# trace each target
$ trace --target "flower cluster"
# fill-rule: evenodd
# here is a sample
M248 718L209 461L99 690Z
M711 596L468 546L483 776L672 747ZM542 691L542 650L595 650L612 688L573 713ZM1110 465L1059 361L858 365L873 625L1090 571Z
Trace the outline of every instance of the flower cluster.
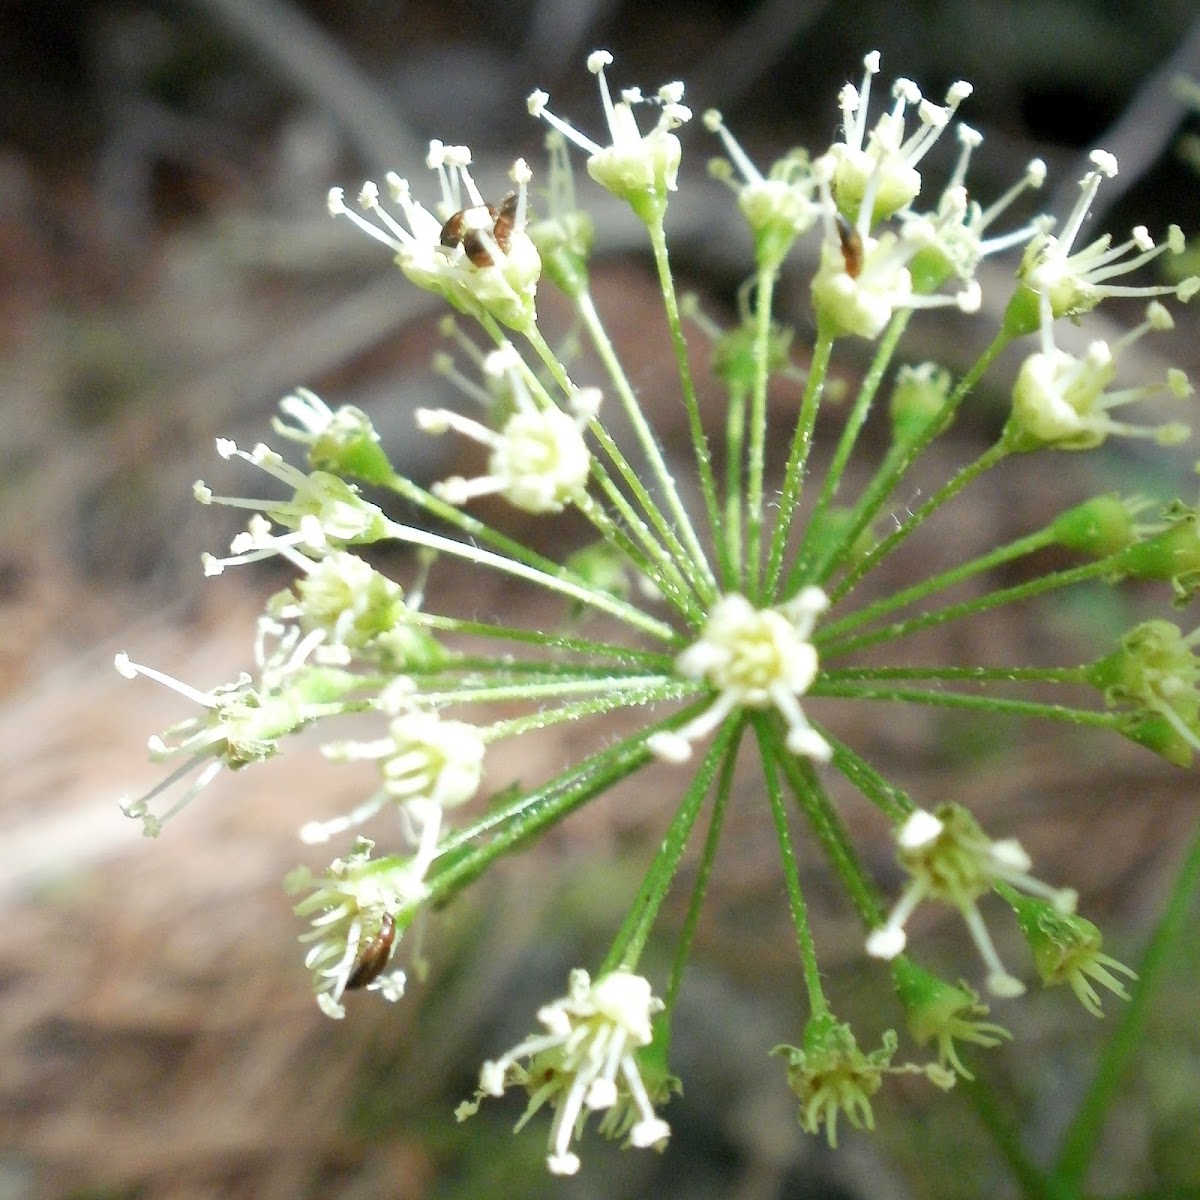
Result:
M540 1030L482 1066L478 1093L459 1118L515 1086L529 1095L521 1124L550 1109L549 1171L574 1174L587 1118L629 1146L662 1149L671 1130L659 1111L677 1085L667 1070L671 1025L741 752L756 754L787 891L809 1014L798 1046L779 1046L803 1129L837 1142L839 1120L868 1129L887 1077L914 1073L943 1088L971 1075L961 1055L1008 1039L969 982L950 983L916 960L910 917L926 901L958 910L983 961L987 991L1014 999L1031 973L1003 965L984 918L992 892L1011 908L1044 984L1068 983L1086 1011L1100 1015L1099 986L1124 999L1134 972L1109 956L1070 888L1043 884L1016 838L992 839L965 805L908 797L837 734L840 705L921 705L1107 729L1184 766L1200 746L1199 634L1149 620L1088 667L919 662L904 639L1072 585L1167 581L1181 599L1200 586L1198 509L1143 497L1077 498L1043 527L891 593L858 588L918 528L1010 455L1090 450L1117 436L1179 442L1183 424L1129 425L1111 412L1163 390L1182 402L1192 391L1181 370L1150 386L1115 386L1119 358L1139 339L1172 326L1165 299L1190 300L1200 282L1116 282L1181 246L1179 231L1076 245L1096 194L1117 164L1099 151L1063 228L1037 214L1009 220L1047 176L1035 159L997 200L976 199L967 177L982 137L958 118L972 91L960 82L934 103L908 78L893 83L890 107L872 119L880 56L867 55L861 85L841 91L842 134L830 147L757 167L716 110L702 118L726 155L711 170L732 189L755 248L735 327L726 330L675 294L663 220L682 176L683 84L609 91L609 53L588 58L599 88L607 141L580 132L535 90L528 111L551 126L544 184L518 159L507 196L486 198L474 181L468 148L433 141L426 161L441 196L427 208L405 177L387 176L390 205L367 183L354 209L335 188L329 208L387 246L405 275L475 323L471 333L451 318L435 364L480 410L420 409L420 431L461 434L487 453L478 476L451 475L426 489L396 471L368 413L299 391L283 400L274 428L306 457L298 467L267 447L218 442L218 454L264 472L277 499L219 496L199 482L196 499L250 514L224 557L205 556L206 575L273 557L296 570L295 582L268 599L256 641L256 672L201 692L119 655L118 670L167 684L202 710L150 741L154 758L182 762L161 786L123 806L152 835L225 768L240 770L276 755L286 735L318 725L326 757L375 772L358 800L323 821L297 815L300 842L337 853L328 867L290 875L317 1003L338 1018L355 990L397 1000L406 988L399 944L491 866L657 759L661 788L678 788L678 800L601 967L571 971L566 994L537 1011ZM691 471L668 459L604 326L589 287L592 219L578 206L570 156L579 149L592 180L625 202L648 236L694 456ZM792 837L803 824L829 860L910 1033L935 1058L892 1066L900 1038L888 1029L868 1053L828 997ZM1008 344L1037 337L1017 375L1007 424L988 451L930 492L907 478ZM909 320L980 321L982 260L1014 250L1013 284L992 346L960 379L935 363L899 364L896 343ZM594 749L553 776L510 785L487 760L493 744L629 708L648 714L630 735L597 734ZM438 560L449 558L555 597L563 617L549 630L518 602L509 617L460 603L440 611ZM828 784L841 775L895 840L906 881L890 912ZM811 293L816 331L802 371L773 300L783 266L797 240L821 239ZM876 359L843 412L831 455L812 455L835 350L848 338L873 343ZM1076 355L1060 347L1059 328L1115 296L1150 296L1143 325ZM505 505L528 522L565 513L590 536L559 560L506 531ZM729 394L723 429L711 429L700 411L684 312L711 343L714 376ZM768 479L768 388L797 390L782 477ZM857 493L850 486L860 431L881 403L890 415L890 443ZM571 353L559 353L538 320L538 289L554 284L573 307ZM698 855L688 922L664 931L659 910L688 853ZM942 592L1022 560L1032 579L946 604ZM394 542L414 553L407 591L368 558L367 546ZM662 999L641 963L648 943L677 936ZM939 192L924 168L931 147L952 136L959 153ZM900 490L928 498L884 525ZM1048 687L1077 688L1085 700L1050 704L1041 698ZM357 718L353 738L326 733L343 717ZM1051 546L1057 564L1038 573L1036 554Z

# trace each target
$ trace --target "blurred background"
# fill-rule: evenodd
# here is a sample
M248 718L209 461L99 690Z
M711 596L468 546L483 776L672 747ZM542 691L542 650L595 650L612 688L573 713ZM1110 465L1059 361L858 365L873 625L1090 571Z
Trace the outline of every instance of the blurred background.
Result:
M422 482L447 474L458 447L412 434L411 408L454 399L428 371L439 308L392 271L380 247L326 216L326 192L393 169L418 179L428 138L471 144L488 195L518 153L539 167L542 136L523 103L535 85L585 130L601 128L587 52L610 48L616 87L683 79L694 110L716 106L761 164L795 144L823 148L838 134L837 91L871 49L935 100L959 77L976 86L962 116L986 135L969 181L983 199L999 194L1036 154L1051 168L1041 207L1065 215L1090 148L1103 144L1122 164L1088 232L1200 227L1197 178L1178 148L1198 123L1170 87L1178 72L1200 77L1200 33L1193 1L779 2L384 0L0 0L0 875L0 1200L145 1200L539 1196L799 1198L1004 1197L1011 1187L966 1100L890 1083L877 1104L877 1136L847 1136L836 1156L799 1131L772 1044L798 1038L804 1017L773 851L748 777L677 1028L674 1069L687 1081L667 1155L619 1154L590 1139L579 1178L551 1183L542 1173L544 1122L512 1139L517 1102L490 1105L466 1128L451 1119L483 1059L521 1036L572 966L598 961L674 789L669 777L578 815L530 862L482 883L430 929L431 981L396 1007L365 997L335 1024L312 1005L282 874L307 856L294 831L365 786L302 752L216 785L150 844L117 812L117 797L156 782L143 740L187 712L162 690L111 670L118 649L206 688L249 665L253 614L286 577L268 570L201 579L198 553L222 548L235 526L190 499L194 478L236 495L255 484L211 453L214 435L257 441L278 399L298 384L371 411L396 461ZM993 833L1018 833L1049 880L1077 883L1117 957L1136 960L1195 812L1195 777L1119 744L917 713L883 723L849 713L836 728L929 805L957 797L980 808ZM1200 1031L1195 943L1155 1001L1153 1035L1114 1112L1095 1182L1104 1195L1200 1194ZM1193 496L1192 449L1173 458L1125 444L1099 455L1013 462L957 505L925 565L1026 532L1050 512L1104 488ZM980 1070L1023 1120L1033 1152L1049 1153L1094 1058L1097 1026L1062 990L994 1014L1017 1035ZM667 438L682 432L651 276L633 221L590 189L600 224L594 290L624 359ZM1115 600L1101 589L1038 613L1004 615L926 645L944 661L1077 662L1143 613L1165 613L1162 591ZM715 144L696 124L685 131L684 179L667 225L678 272L712 315L728 320L748 248L727 196L704 173ZM808 875L826 969L841 1010L878 1030L882 974L861 964L861 936L816 862ZM936 482L994 437L1003 417L1003 380L1019 356L930 456ZM963 369L978 335L963 319L917 321L906 352ZM1200 367L1196 322L1183 312L1175 336L1139 346L1137 378ZM493 765L497 784L544 777L590 739L576 730ZM955 922L931 924L929 957L953 976L971 955ZM799 252L781 314L808 335L805 263ZM1087 320L1081 337L1107 336L1142 316L1139 302ZM864 805L847 802L847 821L875 835L885 885L891 853ZM565 331L566 316L547 293L539 308ZM485 612L506 600L471 583ZM775 398L782 429L795 397ZM468 587L447 567L442 587Z

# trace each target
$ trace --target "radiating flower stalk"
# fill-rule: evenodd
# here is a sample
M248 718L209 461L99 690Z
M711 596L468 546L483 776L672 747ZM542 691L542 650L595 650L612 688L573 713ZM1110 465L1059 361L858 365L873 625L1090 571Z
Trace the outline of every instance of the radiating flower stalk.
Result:
M1165 581L1182 601L1200 584L1198 508L1139 496L1076 497L1044 527L890 594L861 585L923 525L1010 455L1090 450L1117 436L1176 443L1187 428L1112 415L1156 392L1181 403L1191 390L1180 370L1142 386L1116 385L1120 357L1134 342L1171 326L1166 300L1188 301L1200 282L1128 284L1126 275L1182 245L1179 230L1081 243L1091 201L1118 165L1099 150L1063 227L1027 211L1047 172L1036 160L997 201L975 199L967 175L981 136L958 119L972 89L958 82L939 104L903 78L875 115L879 55L867 55L861 86L841 91L843 137L818 155L796 150L761 169L717 112L703 116L725 155L716 165L753 237L754 263L735 326L724 331L676 294L664 231L682 160L683 84L611 93L608 53L592 54L607 132L584 134L534 91L528 111L549 125L547 178L517 160L506 196L483 196L466 147L433 142L427 161L441 195L429 208L407 177L365 184L353 204L335 189L329 208L387 246L404 274L458 311L435 365L474 405L416 414L425 433L466 437L487 452L481 474L424 487L396 473L368 416L301 390L283 400L274 431L307 460L292 466L272 449L218 442L220 455L255 464L288 490L287 500L225 498L197 483L197 499L252 510L227 556L205 558L208 575L268 557L288 560L297 581L269 601L258 627L256 673L202 692L120 656L117 668L173 686L201 710L150 742L153 757L180 764L164 785L124 807L151 835L224 769L239 770L276 755L286 734L356 713L358 741L327 734L325 756L367 764L376 777L351 810L320 822L297 814L301 839L335 848L330 867L291 875L316 995L325 1013L340 1018L354 990L403 995L413 929L494 864L658 760L656 792L674 786L680 799L604 961L572 970L565 994L536 1013L540 1030L486 1064L463 1118L511 1086L528 1093L526 1116L551 1109L548 1169L570 1175L589 1114L603 1133L641 1148L667 1145L671 1023L713 859L719 850L737 755L761 765L762 815L777 837L805 995L797 1045L778 1046L804 1129L837 1141L838 1121L872 1128L873 1102L891 1073L919 1073L941 1088L971 1074L964 1057L1008 1038L971 984L947 982L922 963L908 919L922 903L957 909L983 965L963 969L995 997L1018 997L1032 973L1047 984L1068 983L1087 1011L1102 1015L1100 988L1126 999L1133 972L1108 954L1068 885L1043 883L1017 839L991 837L961 802L908 796L836 733L841 707L909 704L1107 729L1186 767L1200 748L1200 634L1150 620L1083 665L1048 668L1009 663L856 666L857 650L904 647L911 636L1088 582ZM571 169L578 149L594 182L624 200L647 231L692 448L694 475L673 468L593 303L589 274L593 232ZM865 953L886 962L917 1057L901 1064L894 1030L856 1032L837 1016L819 960L793 840L807 835L827 856L862 924ZM1008 420L996 442L899 521L889 518L925 449L948 428L1003 349L1028 338ZM902 335L909 321L981 321L981 260L1010 252L1015 274L1003 321L981 359L959 378L935 364L902 362ZM555 777L514 787L487 769L493 744L590 717L597 725L594 751ZM830 781L840 773L893 834L906 884L891 898L872 879L831 798ZM594 539L558 563L468 511L481 496L497 497L542 521L574 508ZM439 615L436 559L450 557L510 581L513 621ZM865 340L876 350L821 470L813 467L814 436L836 351ZM816 336L802 357L773 300L796 241L820 243L811 290ZM665 980L639 973L665 897L687 853L700 859L688 917ZM1060 326L1116 296L1148 297L1145 323L1077 354L1060 347ZM595 355L584 386L538 323L539 288L556 285L574 305L580 342ZM693 324L706 336L728 406L703 421L689 355ZM856 494L847 474L866 420L883 405L891 442ZM795 397L782 478L768 477L768 389ZM407 593L363 555L383 541L413 547L418 568ZM1011 906L1033 963L1003 962L988 928L1005 910ZM541 588L559 599L564 623L549 631L522 622L521 589ZM923 176L924 157L939 138L958 142L957 164L940 192ZM1019 562L1025 581L951 601L951 588ZM599 719L632 705L645 715L641 729L614 742ZM405 522L363 496L361 484L404 503ZM1053 546L1059 565L1039 573L1030 556ZM631 438L606 424L615 406Z

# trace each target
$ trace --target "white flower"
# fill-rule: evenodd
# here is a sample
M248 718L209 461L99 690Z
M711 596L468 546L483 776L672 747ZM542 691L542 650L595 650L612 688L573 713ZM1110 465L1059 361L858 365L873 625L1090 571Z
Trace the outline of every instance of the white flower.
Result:
M728 161L716 159L709 170L730 185L737 196L739 208L754 233L760 263L776 265L783 259L795 238L802 235L816 223L822 208L816 197L818 186L807 157L798 153L788 154L771 167L765 178L727 128L720 113L709 109L702 118L705 127L719 136L732 163L742 177L743 183L734 182Z
M1106 390L1115 377L1116 358L1122 351L1150 331L1170 329L1174 323L1163 305L1155 301L1148 306L1145 322L1122 336L1113 346L1103 341L1093 342L1079 358L1054 346L1051 322L1042 326L1042 349L1025 359L1014 385L1012 415L1004 436L1014 449L1029 450L1045 446L1067 450L1079 450L1097 447L1110 435L1152 438L1161 444L1175 444L1188 436L1189 428L1176 422L1155 426L1138 426L1114 420L1109 411L1167 390L1178 399L1191 395L1191 387L1184 372L1170 368L1163 383L1112 391Z
M552 1174L567 1175L577 1173L581 1161L570 1148L572 1140L580 1135L588 1111L607 1110L599 1130L610 1136L626 1136L633 1147L662 1149L670 1135L669 1125L654 1113L652 1102L635 1053L653 1040L651 1017L664 1006L643 977L617 970L592 982L587 972L578 968L570 973L567 995L541 1008L537 1015L546 1032L530 1036L504 1055L483 1065L476 1100L459 1106L459 1121L475 1112L483 1096L500 1096L510 1084L526 1086L531 1100L518 1128L548 1101L555 1110L546 1162ZM530 1059L528 1068L520 1066L520 1059Z
M346 1015L341 1002L345 991L361 988L377 992L392 1003L402 997L406 983L406 971L391 966L401 934L397 927L396 915L419 904L428 895L420 867L415 862L394 857L371 861L372 841L359 838L348 856L334 861L323 875L315 878L307 868L300 867L289 875L284 886L292 894L311 889L311 893L293 907L297 915L311 919L312 929L300 937L301 942L313 942L305 957L305 965L312 973L316 1000L324 1013L338 1020Z
M387 736L371 742L340 742L324 746L325 756L338 761L377 760L383 780L381 788L349 814L323 822L311 822L300 829L301 840L310 843L325 842L333 835L363 823L390 802L398 805L408 836L416 847L415 862L423 872L435 858L443 811L463 804L475 795L481 782L486 745L482 732L474 725L440 718L435 712L403 711L392 720Z
M450 410L418 409L416 417L426 432L441 433L454 429L491 449L487 474L473 480L455 476L436 484L432 490L449 504L460 505L485 494L502 494L515 506L532 513L555 513L583 495L591 469L591 457L582 432L597 412L601 395L593 388L575 390L570 399L573 416L552 405L548 398L541 404L535 401L526 376L526 369L513 347L509 345L490 354L483 365L487 377L507 380L512 410L499 432Z
M316 561L288 547L280 553L304 573L291 588L278 593L268 601L267 614L281 621L295 622L305 634L316 634L321 641L315 656L321 662L348 662L353 657L381 660L391 667L435 664L445 655L432 635L407 621L417 607L417 597L407 602L402 588L358 556L342 550L331 551Z
M203 707L201 715L182 720L149 740L150 757L159 762L184 757L184 763L138 800L122 797L121 807L126 816L142 821L145 836L157 836L166 820L178 813L225 768L236 770L271 757L277 752L280 739L322 716L344 711L343 697L358 684L354 676L334 668L307 665L306 660L321 639L300 637L299 629L286 629L265 617L260 619L254 648L260 677L256 687L250 675L243 672L236 681L203 692L151 667L132 662L125 653L117 654L114 666L128 680L141 676L157 681ZM171 807L159 815L151 812L151 803L195 772L200 772Z
M386 535L388 523L379 507L364 500L356 487L325 471L305 473L285 462L279 454L260 443L250 452L242 451L231 439L216 439L217 452L223 459L240 458L256 466L294 490L291 500L277 501L215 495L202 480L193 485L194 496L201 504L217 504L256 511L245 532L232 539L230 556L220 559L210 555L201 556L206 576L219 574L228 566L249 563L283 553L288 547L300 547L320 553L334 543L368 544ZM278 536L271 532L272 521L290 532Z
M1053 223L1052 218L1040 216L1007 233L989 237L984 236L991 225L1024 191L1041 188L1045 180L1046 168L1042 159L1031 159L1022 177L999 198L984 208L976 201L969 199L965 179L971 152L982 140L981 135L970 127L960 123L956 128L961 147L960 155L951 179L942 193L935 211L922 218L930 223L934 233L931 249L938 253L951 271L961 279L971 279L983 258L1031 241L1036 236L1046 233ZM915 214L901 214L902 220L912 219Z
M432 140L425 164L438 174L443 198L436 216L412 197L409 181L391 172L386 179L392 201L404 211L407 229L381 205L378 186L368 180L358 196L359 205L373 221L347 206L342 189L332 189L329 199L330 214L346 216L360 228L395 251L397 264L415 284L443 295L454 307L477 316L484 311L514 329L531 329L536 317L535 292L541 269L540 258L527 233L528 215L527 188L532 175L524 160L517 160L509 174L518 189L498 205L487 204L468 170L472 155L468 147L450 146Z
M280 416L272 417L272 427L279 435L307 446L309 462L314 468L345 474L374 483L385 483L394 475L379 436L367 414L355 406L344 405L333 411L316 393L298 387L295 392L283 398L279 403Z
M943 108L923 99L917 85L908 79L898 79L893 86L894 106L868 131L867 121L872 77L879 72L880 53L872 52L864 57L864 75L861 91L848 83L838 97L843 114L843 140L833 145L828 152L833 161L833 189L839 211L856 224L864 208L866 227L907 207L920 192L922 179L917 166L950 122L959 104L971 94L971 85L961 81L949 87ZM916 105L919 127L905 138L906 109Z
M966 808L950 804L939 807L936 814L921 810L914 811L897 832L900 862L911 878L885 924L872 932L866 940L866 951L872 956L891 960L903 951L908 940L903 926L921 901L932 897L958 908L989 971L987 985L993 994L1012 997L1024 993L1024 985L1004 969L977 907L977 900L1001 881L1049 901L1062 913L1074 912L1077 895L1070 889L1053 889L1030 875L1031 861L1016 839L990 840Z
M1200 278L1191 277L1176 285L1139 286L1117 285L1107 281L1136 270L1168 250L1177 255L1184 249L1184 236L1178 226L1171 226L1166 240L1157 246L1144 226L1134 228L1128 240L1115 246L1107 233L1079 250L1072 251L1103 178L1117 175L1117 160L1109 153L1097 150L1090 155L1094 167L1081 181L1079 198L1059 235L1042 234L1031 242L1021 271L1026 285L1040 296L1041 323L1044 329L1054 318L1079 315L1094 308L1103 298L1111 296L1144 296L1174 294L1186 301L1200 289Z
M661 110L656 126L643 136L633 113L634 105L649 102L636 87L622 91L620 102L613 103L604 70L614 59L608 51L594 51L587 60L588 70L597 76L610 138L609 145L600 145L545 108L550 96L540 89L530 94L527 104L530 114L545 120L588 153L588 173L605 188L629 202L641 219L648 221L660 219L668 191L675 190L681 151L679 140L671 131L691 118L691 111L682 104L683 84L676 82L662 86L655 99Z
M823 210L825 229L820 265L811 282L812 299L821 328L826 336L854 335L872 339L878 336L898 308L933 308L954 306L967 313L979 310L982 290L974 279L966 280L963 290L953 295L916 295L908 264L919 254L937 246L937 227L928 218L912 216L902 224L899 234L884 231L878 239L870 235L870 210L862 208L853 225L835 211L831 199ZM829 196L830 161L824 158L814 165L823 194Z
M653 753L670 762L685 762L691 755L692 744L709 733L736 708L776 706L788 724L787 747L794 753L827 762L831 752L828 744L809 724L797 700L811 686L818 668L817 654L809 639L817 616L827 607L828 599L818 587L807 587L784 606L757 610L743 595L729 594L716 601L697 640L676 658L676 672L693 680L705 679L718 693L711 706L683 728L652 735L646 743Z

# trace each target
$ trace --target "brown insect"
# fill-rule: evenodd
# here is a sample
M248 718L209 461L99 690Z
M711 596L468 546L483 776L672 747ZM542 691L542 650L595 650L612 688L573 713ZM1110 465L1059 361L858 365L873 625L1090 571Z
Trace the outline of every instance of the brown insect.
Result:
M476 213L478 208L459 211L451 216L442 227L440 237L441 245L448 248L462 247L467 257L478 268L495 265L479 228L468 227L467 212ZM499 206L487 205L486 210L492 225L491 237L502 252L507 253L516 218L518 195L514 192L505 197Z
M861 237L857 231L842 214L838 213L836 217L837 228L846 272L851 279L857 279L862 272L864 257L864 249Z
M390 959L395 940L395 922L393 916L385 913L381 921L379 930L373 938L361 947L355 964L346 981L345 990L357 990L365 987L375 980L384 971Z

